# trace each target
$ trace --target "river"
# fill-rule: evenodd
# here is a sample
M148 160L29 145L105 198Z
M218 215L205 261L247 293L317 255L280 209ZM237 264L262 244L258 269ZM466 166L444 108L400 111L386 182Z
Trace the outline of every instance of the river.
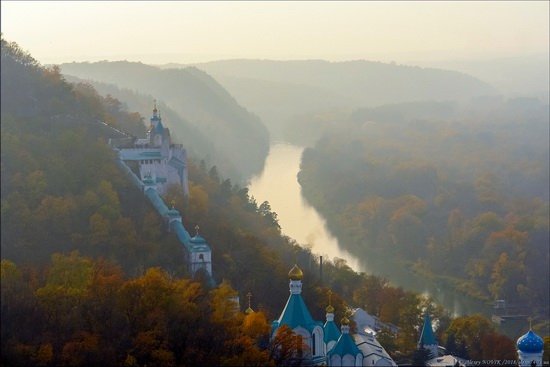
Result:
M297 180L302 154L304 147L283 143L272 143L263 171L258 175L251 177L249 185L249 195L255 198L258 203L268 201L273 212L277 213L282 233L294 239L302 246L310 246L312 252L332 260L336 257L346 260L347 264L356 271L368 273L386 277L392 285L433 297L436 301L452 312L455 317L480 313L490 318L493 310L492 306L463 295L450 288L441 285L429 283L402 266L398 266L389 260L364 256L359 257L346 251L339 243L337 238L327 230L325 219L303 198L300 185ZM521 335L524 330L525 321L516 320L507 322L499 327L500 331L514 339Z

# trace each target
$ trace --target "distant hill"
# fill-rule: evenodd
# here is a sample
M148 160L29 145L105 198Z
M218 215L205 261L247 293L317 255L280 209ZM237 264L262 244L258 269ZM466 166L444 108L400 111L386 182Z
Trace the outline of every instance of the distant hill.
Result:
M162 100L157 100L157 106L162 111L163 124L170 129L172 138L175 143L183 143L187 152L189 157L197 161L204 160L207 166L216 166L220 174L224 177L239 177L241 174L231 161L222 153L217 150L215 144L209 139L194 125L171 108L166 105ZM143 134L132 134L141 138L146 136L145 125L149 126L149 119L152 113L152 101L156 98L148 94L139 93L129 89L121 88L114 84L87 80L99 94L105 96L110 95L122 102L129 111L135 111L141 115L144 119ZM74 76L67 76L65 80L75 83L84 82L84 80Z
M474 97L499 94L492 86L470 75L454 71L384 63L362 60L339 62L331 62L320 60L288 61L260 60L225 60L192 65L213 76L245 107L259 114L272 133L277 134L281 132L281 123L295 115L330 109L373 107L385 104L431 100L435 101L468 100ZM177 67L177 64L170 64L163 67Z
M548 101L550 80L550 63L548 53L544 54L539 54L503 57L498 57L487 59L467 59L432 61L417 61L416 64L425 66L456 70L460 71L479 78L489 83L503 93L510 97L522 96L537 97L543 101Z
M544 319L548 318L549 240L549 106L535 98L480 98L467 104L440 102L406 103L359 109L350 114L348 122L342 117L339 124L326 124L325 134L303 152L298 180L304 196L327 220L327 225L347 250L358 257L387 257L396 262L402 261L430 279L451 285L457 290L486 301L505 298L509 303L529 305L531 309L523 314L537 314ZM323 120L311 118L311 126Z
M215 80L204 72L193 67L164 70L139 63L122 61L116 62L104 62L93 63L73 63L60 65L63 74L75 76L84 79L115 84L119 87L133 90L139 93L150 95L162 101L184 119L188 121L217 148L220 156L225 157L235 166L239 173L230 177L235 180L239 180L262 169L269 147L269 133L258 117L252 114L238 104L232 96ZM185 140L185 136L180 137Z

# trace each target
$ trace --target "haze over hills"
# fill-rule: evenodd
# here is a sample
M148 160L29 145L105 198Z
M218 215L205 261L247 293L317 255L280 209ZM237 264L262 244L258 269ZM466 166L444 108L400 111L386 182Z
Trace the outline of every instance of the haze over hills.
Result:
M413 62L416 65L428 67L435 67L460 71L469 74L487 82L497 89L500 92L511 97L521 96L536 97L548 103L550 79L549 75L550 63L548 53L542 54L513 55L497 57L470 58L458 57L441 60L425 59L419 59Z
M242 105L258 114L269 128L274 138L281 136L281 124L294 115L329 109L370 107L391 103L431 100L441 101L450 100L467 100L473 97L499 94L492 86L472 76L454 71L361 60L338 62L330 62L322 60L297 60L287 61L239 59L208 62L193 65L211 75L223 85ZM176 64L168 64L163 67L176 67Z
M157 99L157 106L162 112L163 124L170 129L171 135L175 142L184 142L188 155L197 160L204 160L207 166L216 166L219 173L224 177L239 177L241 174L227 156L219 151L214 143L194 125L174 110L166 105L162 100ZM140 93L124 88L119 88L117 85L95 81L86 80L73 76L65 76L66 80L73 83L85 82L91 84L96 91L101 95L105 96L110 95L122 102L125 107L130 111L135 111L141 115L144 120L144 124L148 126L148 119L151 115L152 111L152 101L157 98L151 94ZM133 134L141 138L145 138L145 133L146 127L143 126L143 134Z
M269 133L258 117L239 105L232 96L211 77L204 72L192 67L181 70L177 69L165 70L143 64L123 61L117 62L104 62L93 63L72 63L60 65L63 73L81 78L102 82L114 83L121 88L126 88L158 98L182 117L190 122L215 145L221 156L227 157L234 165L239 172L230 179L239 180L261 169L268 151ZM246 145L241 141L247 141Z

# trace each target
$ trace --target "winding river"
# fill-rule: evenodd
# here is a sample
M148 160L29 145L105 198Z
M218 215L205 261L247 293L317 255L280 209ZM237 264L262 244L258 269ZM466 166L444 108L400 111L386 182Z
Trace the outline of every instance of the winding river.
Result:
M273 143L261 174L251 177L249 185L249 193L259 203L267 200L270 204L272 210L277 214L282 233L294 239L302 246L310 246L312 252L332 260L336 258L344 259L351 268L358 272L364 272L384 276L390 281L392 285L415 291L433 298L456 316L470 315L476 313L480 313L490 318L493 310L492 306L468 297L442 285L428 283L425 279L420 279L407 269L392 263L390 259L384 259L365 256L360 257L350 253L341 247L337 238L328 231L325 219L310 205L303 198L300 185L297 180L303 147L285 143ZM500 326L500 331L512 338L517 338L524 329L524 321L508 322Z

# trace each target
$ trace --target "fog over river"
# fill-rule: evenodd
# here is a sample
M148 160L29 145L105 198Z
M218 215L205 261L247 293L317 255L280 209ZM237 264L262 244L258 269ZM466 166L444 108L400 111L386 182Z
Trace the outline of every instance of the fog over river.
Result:
M391 260L367 256L358 257L343 249L336 238L327 230L325 219L310 205L303 198L300 185L297 180L297 174L300 168L301 157L304 147L283 143L274 142L272 145L263 170L260 174L250 178L249 189L249 195L255 198L258 204L268 200L273 212L277 213L280 226L283 234L295 239L301 246L311 246L312 252L332 261L336 257L345 259L350 267L356 271L385 276L394 286L398 286L431 296L456 316L469 315L479 313L491 318L492 306L464 296L449 288L436 284L430 284L424 279L420 279L403 266L391 262ZM513 338L519 336L523 322L509 322L503 325L501 331Z
M308 204L302 196L301 187L297 180L302 153L305 148L283 143L274 143L270 149L263 172L258 176L251 177L249 188L249 195L254 197L259 204L266 200L270 203L272 211L277 214L282 233L294 239L301 245L311 245L313 252L331 260L335 257L345 259L350 267L357 271L366 271L360 264L358 259L345 250L341 249L337 239L326 229L326 222L312 206Z

